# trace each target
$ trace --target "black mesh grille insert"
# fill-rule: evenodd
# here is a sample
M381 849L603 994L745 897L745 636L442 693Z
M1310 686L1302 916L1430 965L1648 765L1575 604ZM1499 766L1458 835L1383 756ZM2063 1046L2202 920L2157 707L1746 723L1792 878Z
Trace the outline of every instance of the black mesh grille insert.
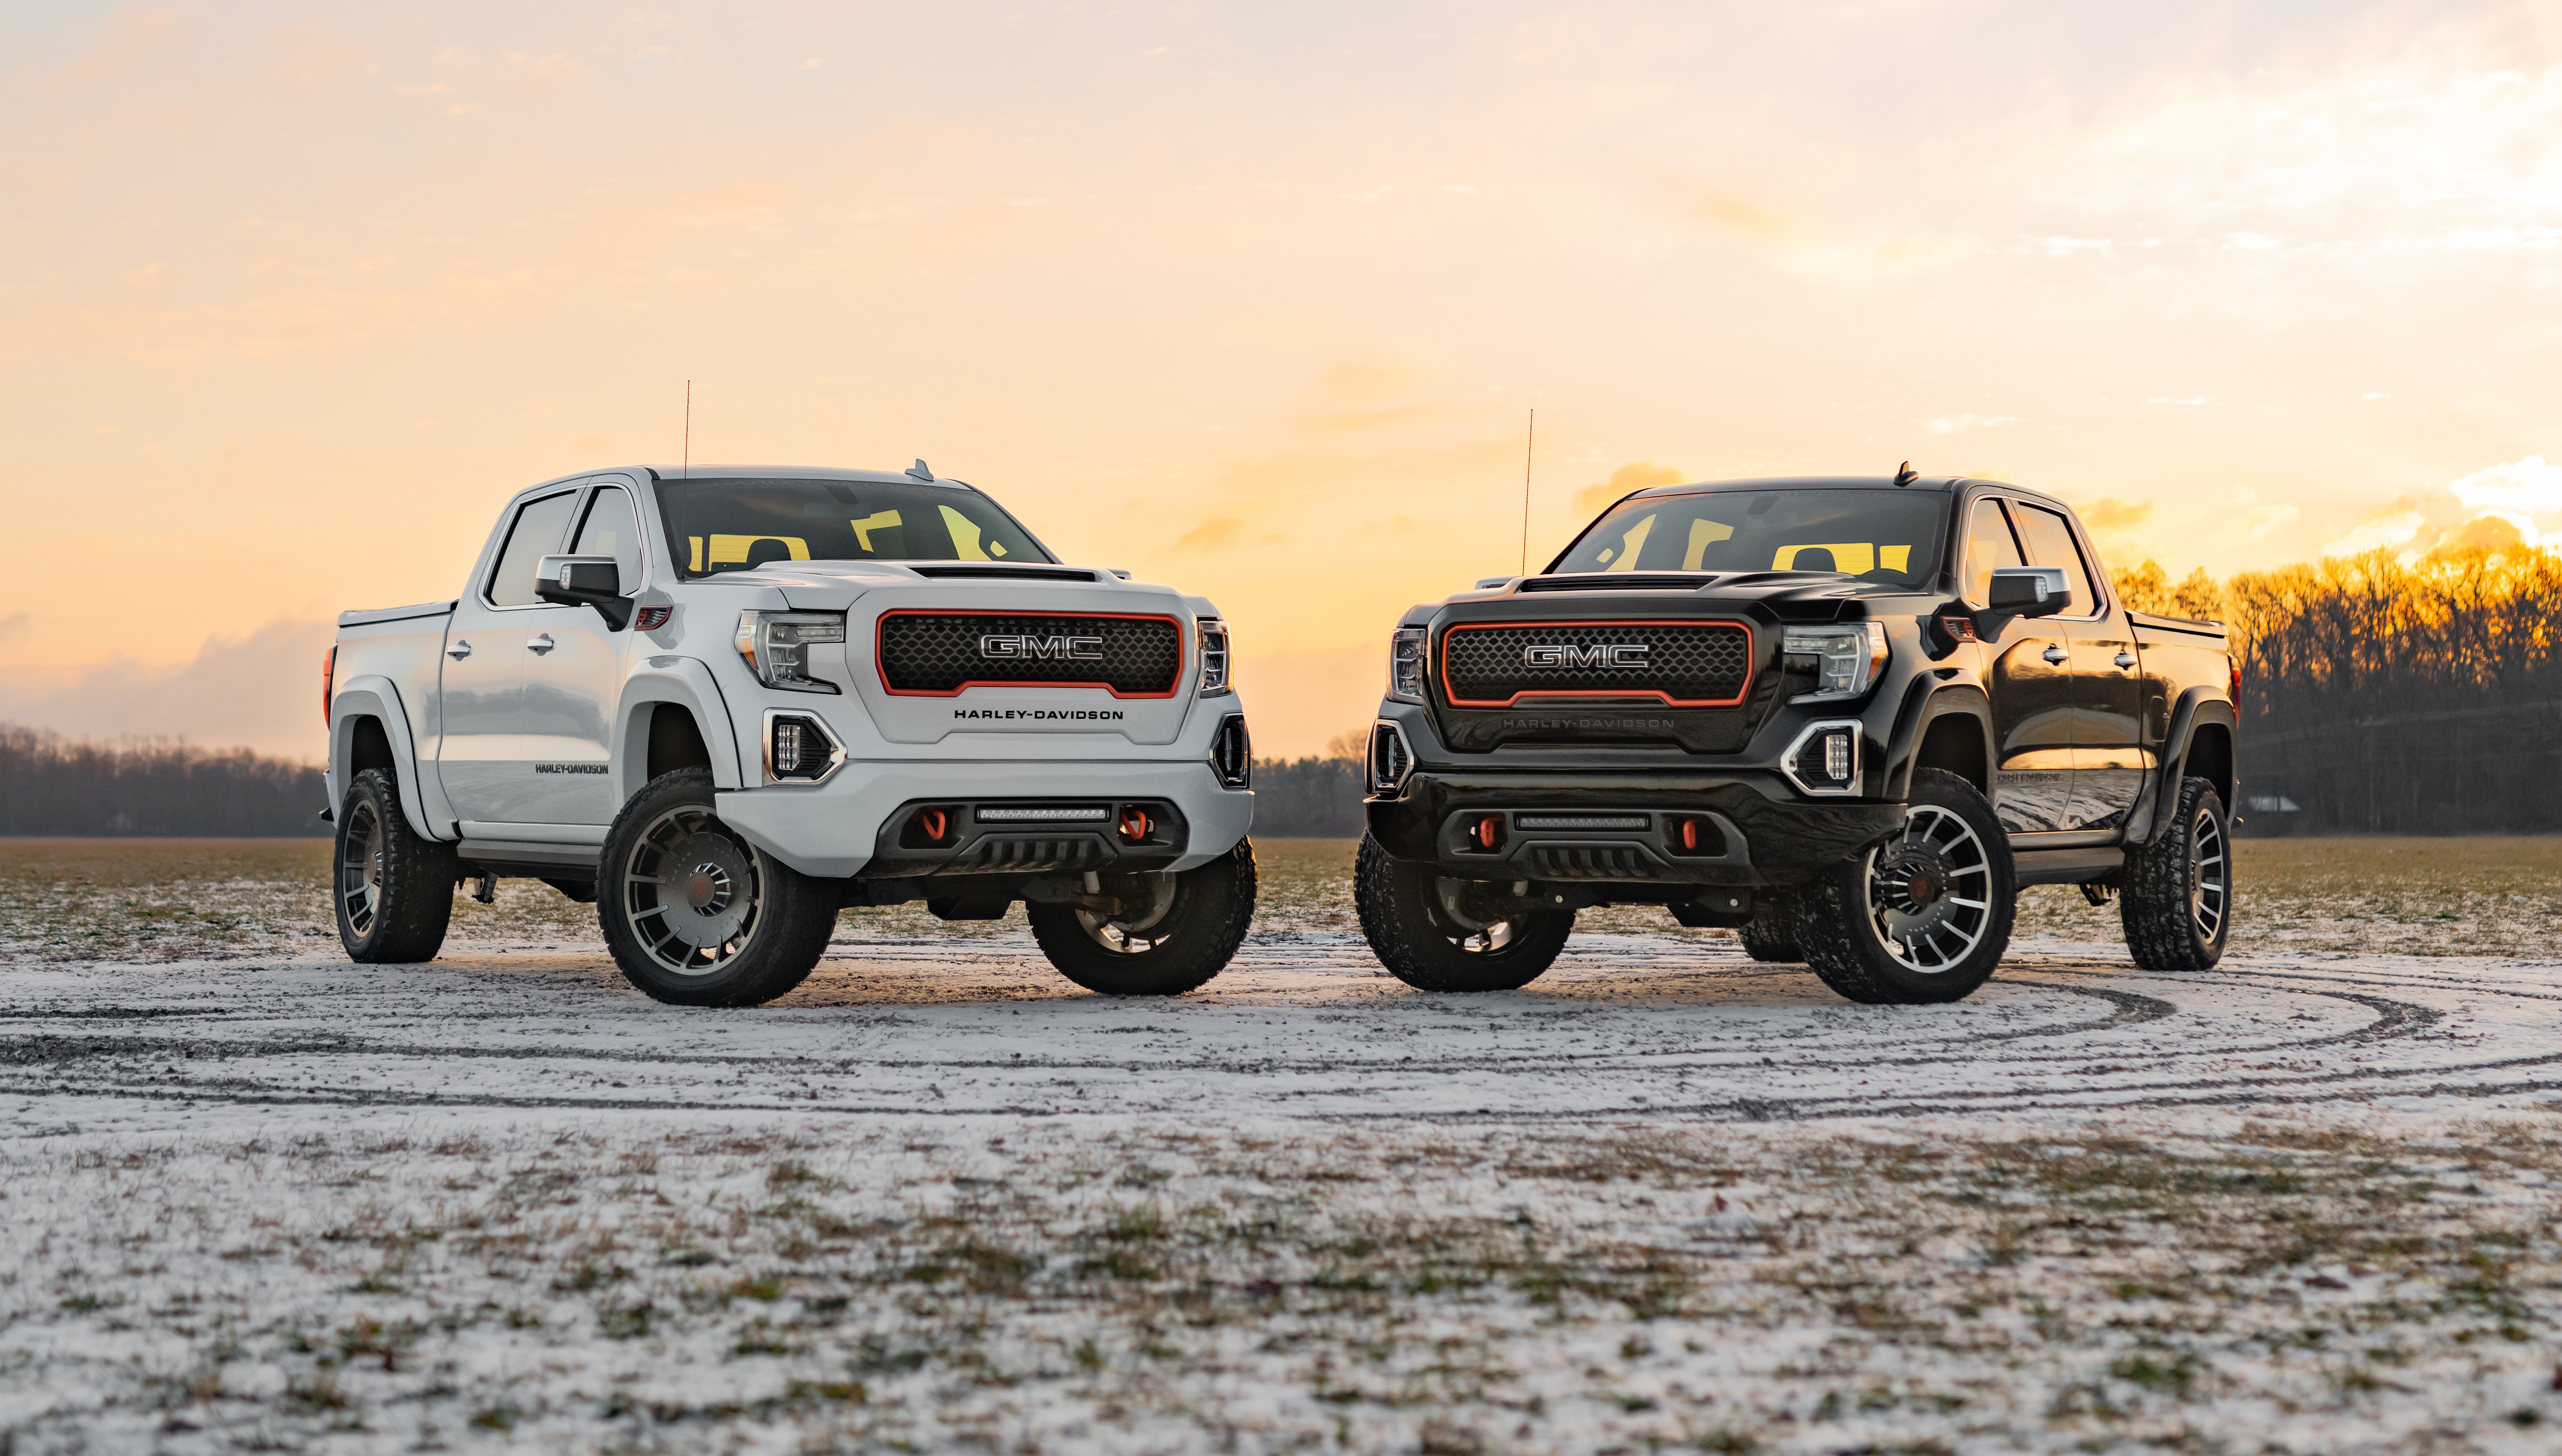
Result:
M1000 615L965 613L903 612L884 615L879 624L878 654L883 680L893 693L951 694L972 683L1104 685L1124 696L1167 696L1177 690L1184 654L1179 625L1172 619L1055 614Z
M1624 881L1657 879L1656 865L1643 851L1633 847L1603 846L1534 845L1528 856L1535 872L1540 878L1560 880L1589 879Z
M1443 676L1452 703L1464 706L1506 705L1523 693L1606 696L1663 695L1681 706L1730 705L1740 700L1751 675L1750 635L1742 625L1730 623L1584 624L1454 626L1443 636Z

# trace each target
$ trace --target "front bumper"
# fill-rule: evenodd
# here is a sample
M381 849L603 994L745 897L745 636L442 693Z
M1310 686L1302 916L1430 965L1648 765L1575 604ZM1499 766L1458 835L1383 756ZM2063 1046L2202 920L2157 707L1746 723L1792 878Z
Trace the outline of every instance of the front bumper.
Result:
M977 829L968 807L999 804L1151 804L1169 809L1181 834L1147 846L1145 867L1189 871L1233 848L1251 828L1254 795L1221 787L1209 765L1201 761L1036 762L847 762L822 785L783 784L716 795L719 817L752 842L802 873L826 878L861 876L888 847L882 872L912 877L927 865L896 850L899 827L917 806L955 806L965 811L959 822Z
M1439 773L1417 770L1394 798L1372 798L1366 805L1372 834L1392 858L1432 863L1450 877L1494 881L1646 883L1755 886L1799 884L1903 827L1906 810L1898 803L1805 800L1775 774L1590 776ZM1500 817L1499 843L1486 845L1476 827L1488 816ZM1702 820L1693 842L1683 842L1683 819Z

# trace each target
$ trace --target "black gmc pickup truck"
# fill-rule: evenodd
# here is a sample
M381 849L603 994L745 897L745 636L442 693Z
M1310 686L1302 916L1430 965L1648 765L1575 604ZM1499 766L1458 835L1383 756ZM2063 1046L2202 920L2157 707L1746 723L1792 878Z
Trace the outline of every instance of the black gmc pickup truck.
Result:
M1963 999L1991 975L2007 946L2019 885L2073 882L2098 905L2114 893L2133 960L2151 970L2208 970L2222 955L2233 901L2227 807L2235 794L2235 670L2222 626L2127 612L2069 506L2039 491L1983 479L1917 476L1908 468L1891 477L1762 479L1658 487L1618 500L1538 576L1499 579L1407 613L1392 638L1388 691L1370 741L1368 826L1357 869L1357 904L1368 939L1390 972L1418 988L1453 993L1518 988L1552 964L1583 906L1662 904L1684 925L1734 927L1755 959L1804 962L1836 992L1859 1002L1935 1002Z

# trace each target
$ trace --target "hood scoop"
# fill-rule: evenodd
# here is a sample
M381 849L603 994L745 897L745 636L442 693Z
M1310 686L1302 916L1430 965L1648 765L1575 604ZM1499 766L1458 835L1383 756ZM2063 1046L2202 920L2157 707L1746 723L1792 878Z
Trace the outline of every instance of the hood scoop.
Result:
M919 576L934 579L986 580L992 579L1052 581L1092 583L1103 579L1093 570L1062 567L988 565L919 566L909 568Z
M1693 591L1705 588L1719 580L1718 574L1708 573L1629 573L1560 574L1526 578L1516 590L1521 593L1609 591Z

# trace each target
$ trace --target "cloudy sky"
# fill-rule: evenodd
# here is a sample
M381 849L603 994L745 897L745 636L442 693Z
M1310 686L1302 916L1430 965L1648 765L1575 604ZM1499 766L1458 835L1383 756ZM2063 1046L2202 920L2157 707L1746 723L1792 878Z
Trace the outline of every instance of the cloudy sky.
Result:
M1381 639L1399 609L1518 562L1527 412L1538 410L1529 551L1552 553L1613 481L1920 468L2004 474L2076 499L2116 558L2225 573L2377 545L2422 549L2488 516L2562 538L2562 9L2545 4L330 4L230 0L157 6L27 4L0 9L0 411L13 567L0 575L0 719L314 752L316 655L335 611L451 596L505 495L548 474L678 455L684 380L694 379L693 458L901 467L918 456L1001 497L1070 558L1212 594L1235 621L1261 748L1299 754L1368 718Z

